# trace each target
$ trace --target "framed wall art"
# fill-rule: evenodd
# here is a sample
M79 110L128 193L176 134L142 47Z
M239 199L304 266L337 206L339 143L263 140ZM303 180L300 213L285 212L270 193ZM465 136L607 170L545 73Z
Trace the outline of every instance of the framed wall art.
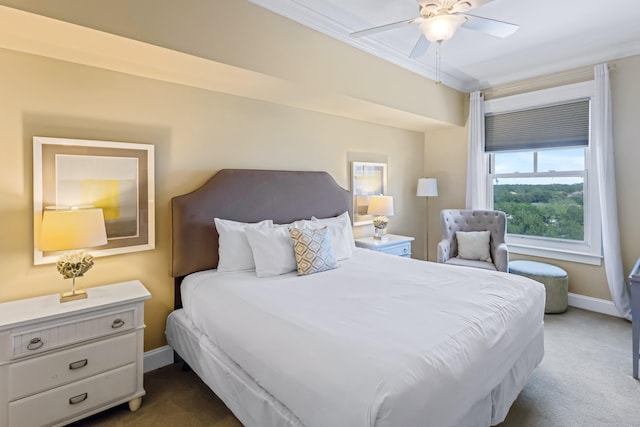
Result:
M95 257L155 249L154 154L154 146L149 144L40 137L33 137L34 205L34 264L56 263L59 252L42 252L38 248L43 211L49 208L64 209L76 207L97 207L103 210L108 243L90 251Z
M364 225L373 223L373 216L367 214L370 195L382 195L386 194L387 188L387 163L360 162L354 161L351 164L351 173L352 177L351 184L351 190L353 197L353 221L354 225Z

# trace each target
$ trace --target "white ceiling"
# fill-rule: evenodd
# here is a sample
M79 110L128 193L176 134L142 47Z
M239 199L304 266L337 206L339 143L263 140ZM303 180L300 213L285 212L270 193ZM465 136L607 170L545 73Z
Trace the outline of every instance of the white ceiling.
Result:
M640 53L640 0L494 0L470 12L475 15L518 24L521 28L508 38L499 38L464 28L459 29L453 38L442 43L441 78L443 84L465 92L611 60ZM419 16L417 0L249 0L260 6L398 65L435 80L435 46L431 44L425 56L411 60L408 56L420 35L418 25L412 25L356 39L349 37L351 32Z

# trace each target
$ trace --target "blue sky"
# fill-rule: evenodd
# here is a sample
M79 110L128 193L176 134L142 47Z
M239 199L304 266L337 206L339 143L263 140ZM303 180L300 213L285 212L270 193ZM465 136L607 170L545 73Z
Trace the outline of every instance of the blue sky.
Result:
M538 172L559 171L577 171L584 170L584 148L575 148L573 149L551 150L542 150L538 151ZM534 172L533 152L504 152L506 153L495 153L495 163L496 173L529 173ZM556 178L518 178L500 179L498 184L514 184L518 183L529 184L570 184L582 182L582 178L578 177L558 177Z

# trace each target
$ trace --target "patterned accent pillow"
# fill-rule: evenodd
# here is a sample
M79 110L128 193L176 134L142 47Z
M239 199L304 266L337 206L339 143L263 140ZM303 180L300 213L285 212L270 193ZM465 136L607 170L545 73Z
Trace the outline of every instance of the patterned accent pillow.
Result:
M330 236L326 227L316 229L311 229L307 228L303 229L293 228L289 230L293 243L298 275L306 275L337 268L338 267L332 249Z

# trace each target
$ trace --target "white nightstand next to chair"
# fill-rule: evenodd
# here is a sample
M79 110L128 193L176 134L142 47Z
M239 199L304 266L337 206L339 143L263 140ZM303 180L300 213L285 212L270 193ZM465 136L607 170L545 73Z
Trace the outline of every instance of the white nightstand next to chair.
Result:
M390 254L410 258L412 253L411 248L411 242L416 239L412 237L398 235L388 234L384 236L387 238L383 240L374 239L373 237L367 237L355 239L356 246L359 247Z

